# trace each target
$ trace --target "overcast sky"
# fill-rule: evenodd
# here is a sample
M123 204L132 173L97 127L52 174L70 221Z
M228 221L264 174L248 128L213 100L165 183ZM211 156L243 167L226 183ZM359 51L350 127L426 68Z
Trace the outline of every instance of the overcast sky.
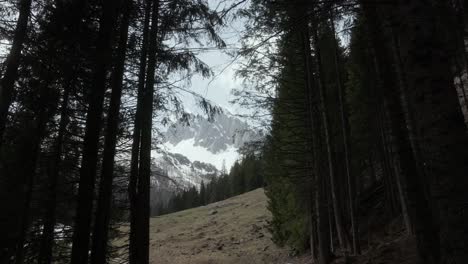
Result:
M197 56L212 68L214 75L212 78L204 78L199 75L194 75L188 88L197 93L202 95L209 100L226 109L233 114L245 113L245 110L236 105L228 103L233 99L231 92L234 89L240 89L242 84L242 80L235 77L235 71L239 64L231 57L220 50L211 49L208 51L202 52ZM232 51L240 47L239 39L243 26L242 20L228 21L227 26L219 33L227 45L228 50ZM193 100L190 99L190 96L185 96L182 94L187 106L188 110L198 112L193 105ZM211 8L216 8L218 4L219 0L209 0ZM235 0L230 0L225 3L225 7L235 2ZM218 6L218 10L222 10L223 6ZM239 7L245 7L245 4Z
M198 55L199 58L211 67L214 73L214 77L206 79L198 75L193 76L190 83L184 87L202 95L211 101L226 109L232 113L237 114L244 111L237 106L229 103L233 98L231 93L232 89L237 89L241 88L241 80L235 78L235 70L238 64L229 56L222 51L214 49L210 49L209 51L203 52ZM232 48L239 48L240 44L238 43L241 29L242 31L242 21L239 20L235 21L228 21L227 26L219 33L229 48L232 52ZM228 0L224 1L216 0L208 0L212 9L222 10L239 0ZM195 106L193 98L182 92L180 94L187 107L187 110L194 112L199 112ZM10 46L4 40L0 40L0 56L5 56L9 50ZM174 80L179 79L181 76L174 76ZM247 3L238 7L245 7ZM198 47L195 43L194 47ZM224 3L221 6L220 2Z

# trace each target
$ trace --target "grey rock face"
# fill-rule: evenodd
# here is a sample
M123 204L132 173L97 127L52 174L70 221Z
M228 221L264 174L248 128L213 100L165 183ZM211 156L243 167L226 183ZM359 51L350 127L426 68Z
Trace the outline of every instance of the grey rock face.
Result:
M154 160L152 168L151 204L153 212L160 205L167 205L167 204L172 196L179 191L188 189L194 186L198 187L203 182L207 183L219 175L219 171L213 165L197 161L192 163L188 158L180 154L174 153L164 153L162 157Z
M200 186L202 181L207 182L211 181L212 178L217 176L219 172L216 167L210 164L197 161L192 163L188 158L181 154L165 152L161 158L155 160L154 164L155 180L156 185L158 180L163 181L165 177L174 190L187 189L194 186Z
M214 155L233 147L238 148L242 147L248 141L259 139L259 134L250 129L248 124L235 117L222 113L216 116L212 122L208 121L205 117L198 115L193 115L190 119L190 125L178 123L172 125L165 134L163 144L170 143L174 146L185 140L193 140L195 146L203 147ZM194 186L199 187L202 182L207 183L220 174L220 172L214 165L202 160L191 160L182 153L173 153L170 148L161 151L159 156L153 160L151 201L152 207L156 207L161 204L166 204L175 193L181 190L190 188Z
M165 135L167 142L176 145L184 140L190 139L194 139L195 146L201 146L209 150L210 152L215 153L225 150L231 145L237 148L242 147L245 143L258 137L256 133L250 129L246 123L235 117L223 113L216 115L213 122L208 121L207 119L199 115L191 117L190 126L181 123L175 124L169 128Z

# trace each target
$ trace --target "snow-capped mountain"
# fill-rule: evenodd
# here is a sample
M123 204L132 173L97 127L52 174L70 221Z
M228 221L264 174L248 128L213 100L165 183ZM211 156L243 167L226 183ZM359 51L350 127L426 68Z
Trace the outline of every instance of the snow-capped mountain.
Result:
M253 134L246 123L235 117L229 116L226 114L223 113L216 115L214 120L208 121L206 118L199 115L193 117L190 122L190 127L180 123L173 125L166 133L167 142L176 145L185 140L193 139L194 146L200 146L208 150L213 153L218 153L226 150L230 146L237 148L241 147L246 142L252 139Z
M157 158L153 166L158 175L154 177L156 181L169 181L172 185L178 189L186 189L195 186L199 186L202 181L207 182L219 174L219 170L214 165L196 160L192 162L185 156L178 153L165 152L158 158Z
M206 117L199 115L191 115L188 124L180 122L176 122L167 129L163 136L164 140L160 149L153 151L153 190L154 195L153 199L161 201L167 200L168 195L182 189L186 189L194 186L199 187L202 181L209 182L214 177L218 176L221 170L229 170L230 168L239 157L239 149L246 143L259 138L259 134L253 130L244 122L238 118L225 113L215 115L214 119L209 121Z

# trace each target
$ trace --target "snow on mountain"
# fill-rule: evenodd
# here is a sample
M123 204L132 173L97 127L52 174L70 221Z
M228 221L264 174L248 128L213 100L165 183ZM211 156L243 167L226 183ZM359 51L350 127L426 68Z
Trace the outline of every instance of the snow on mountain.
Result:
M154 178L158 181L164 180L169 181L170 185L177 189L186 189L195 186L199 186L202 181L207 182L220 173L217 168L211 164L198 161L191 161L184 155L177 153L165 152L155 159L154 170L157 174Z
M188 124L182 123L176 123L169 127L163 136L165 140L163 141L161 149L153 152L153 156L159 161L167 165L162 165L166 167L169 162L177 167L182 164L176 162L167 155L168 153L179 154L187 158L188 162L199 162L213 165L217 170L221 170L224 166L228 170L239 157L238 151L245 143L258 138L258 134L251 129L247 124L236 117L223 113L219 113L211 121L200 115L192 115Z
M175 124L168 129L165 136L167 140L171 145L167 144L168 147L177 147L180 143L186 148L189 144L194 146L203 148L214 154L219 154L228 151L229 147L233 147L237 149L241 147L247 142L253 139L256 135L253 131L249 129L248 125L244 122L237 118L224 113L222 113L215 116L213 121L209 121L204 117L200 115L192 116L189 126L181 123ZM189 142L183 142L188 140L193 140ZM227 164L228 166L233 164Z
M152 152L153 161L153 186L152 199L153 203L164 203L178 190L190 188L194 186L198 188L202 181L206 183L210 181L215 177L219 176L221 170L225 169L228 171L239 157L239 149L246 143L259 138L259 134L253 130L244 122L238 118L225 113L220 113L215 116L213 120L210 121L203 116L192 114L189 120L189 124L181 123L176 122L165 131L163 137L164 139L159 149Z
M210 164L214 165L215 169L221 170L224 164L226 168L230 168L238 158L238 150L235 146L229 145L225 149L215 153L204 147L197 144L196 140L193 138L188 138L190 139L185 139L174 145L172 142L168 142L163 145L173 153L181 153L191 161L201 161Z

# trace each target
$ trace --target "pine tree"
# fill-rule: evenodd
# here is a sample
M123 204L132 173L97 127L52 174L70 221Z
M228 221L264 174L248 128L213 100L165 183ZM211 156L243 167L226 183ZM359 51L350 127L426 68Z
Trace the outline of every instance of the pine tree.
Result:
M112 44L113 28L116 19L118 3L109 0L103 2L103 13L100 21L100 25L95 54L92 87L90 86L89 103L86 120L86 130L83 145L83 154L80 172L79 190L73 238L72 258L71 263L83 263L87 261L88 257L88 250L91 227L92 210L94 193L94 189L98 159L98 148L101 125L100 126L103 110L103 104L107 72L110 64L112 51L111 44Z
M125 60L127 48L127 42L131 12L133 4L133 0L126 0L120 8L123 10L119 32L119 40L117 50L117 56L114 68L111 77L111 81L112 93L108 113L103 156L102 173L101 172L99 195L95 218L91 256L91 263L104 263L106 259L109 226L111 209L112 187L114 175L114 158L116 153L117 133L119 125L121 97L122 95L123 77L125 66Z
M16 27L10 52L5 63L5 71L0 83L0 147L2 146L3 134L7 120L8 110L13 100L15 82L17 78L21 54L25 40L27 37L27 26L31 11L31 6L32 0L21 0L19 3L19 14Z
M432 260L427 260L427 263L463 263L468 260L468 256L463 249L466 245L465 239L466 229L466 215L457 213L463 208L460 201L467 201L466 192L467 182L465 176L468 170L466 159L468 155L467 150L464 146L468 141L462 113L458 103L456 91L453 86L453 76L450 71L449 44L446 37L437 23L439 14L434 4L427 5L422 1L414 0L404 4L397 5L396 16L402 21L399 28L401 53L404 68L407 73L409 95L414 105L416 128L420 136L419 143L422 151L426 174L424 179L414 179L414 175L407 175L407 180L416 182L421 186L428 186L430 191L430 198L433 202L432 213L438 221L438 242L419 240L419 246L427 243L430 247L420 247L420 255L434 256ZM434 234L422 234L417 238L424 239ZM416 191L415 195L420 198L425 193ZM437 254L437 246L440 246L440 254ZM432 54L430 59L423 54ZM435 232L427 229L422 232Z

